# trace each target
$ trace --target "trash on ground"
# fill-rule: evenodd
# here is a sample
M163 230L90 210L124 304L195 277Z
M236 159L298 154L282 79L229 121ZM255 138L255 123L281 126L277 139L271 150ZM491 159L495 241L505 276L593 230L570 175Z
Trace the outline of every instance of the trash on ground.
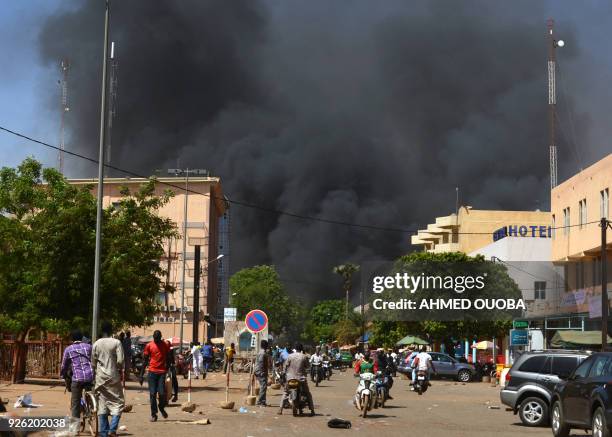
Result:
M21 396L19 396L14 404L14 408L34 408L41 407L44 405L40 404L34 404L32 401L32 393L28 393Z
M340 428L347 429L351 428L351 423L350 421L339 418L335 418L328 421L328 427L333 428Z

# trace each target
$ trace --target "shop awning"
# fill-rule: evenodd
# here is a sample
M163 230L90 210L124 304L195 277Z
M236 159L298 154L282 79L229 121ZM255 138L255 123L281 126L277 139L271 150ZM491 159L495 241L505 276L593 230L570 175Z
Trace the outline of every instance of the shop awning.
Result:
M588 331L566 330L558 330L554 335L551 341L551 346L554 348L578 349L583 348L586 346L601 346L601 331ZM607 340L608 343L612 343L612 338L608 335Z
M397 346L416 345L427 345L430 343L429 342L421 338L416 336L408 335L396 343Z

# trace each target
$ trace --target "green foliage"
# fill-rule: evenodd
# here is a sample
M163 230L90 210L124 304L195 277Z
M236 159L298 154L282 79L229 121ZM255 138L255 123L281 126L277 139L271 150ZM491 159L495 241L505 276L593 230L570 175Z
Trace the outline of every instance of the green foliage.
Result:
M356 322L354 318L350 318L343 320L339 321L334 327L334 332L335 338L339 343L341 345L350 344L354 344L361 335L361 326Z
M96 201L92 193L92 186L76 186L68 184L62 175L54 169L43 169L39 162L27 158L17 169L5 168L0 169L0 329L23 334L32 328L64 333L73 326L88 330L91 324L95 241ZM117 324L143 325L151 321L164 272L158 261L164 253L164 241L177 236L174 224L168 219L158 217L157 212L169 199L170 192L158 197L154 194L155 180L149 180L135 194L123 189L124 196L117 205L104 209L100 307L100 318L111 320Z
M298 323L303 322L303 309L301 305L289 297L274 266L260 265L238 271L230 278L230 285L231 303L237 310L239 319L243 319L250 310L261 309L269 316L269 332L277 335L286 334L283 336L296 337L299 333Z
M335 325L344 318L345 310L345 302L342 300L325 300L319 302L310 310L307 321L304 334L305 339L313 341L317 343L321 341L331 341L335 339Z
M412 320L397 321L397 313L375 311L370 311L370 317L375 318L371 325L372 337L371 342L376 345L389 346L406 335L415 335L438 341L453 338L488 338L506 335L512 324L510 312L488 311L484 318L482 313L465 312L462 320L453 320L439 316L437 312L421 310ZM494 295L498 297L521 298L520 289L507 273L505 266L487 261L481 256L471 257L461 252L439 253L416 252L402 257L396 261L393 272L408 272L415 275L421 273L444 276L486 274L487 287L482 291L470 290L469 298L486 298ZM388 290L382 294L387 301L400 297L408 297L403 290ZM433 291L427 291L431 298L451 296Z

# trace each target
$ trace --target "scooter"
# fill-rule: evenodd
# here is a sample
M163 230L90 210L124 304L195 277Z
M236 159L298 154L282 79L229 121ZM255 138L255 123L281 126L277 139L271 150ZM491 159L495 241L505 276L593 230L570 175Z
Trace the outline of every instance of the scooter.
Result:
M420 395L421 395L426 392L429 385L429 381L428 372L425 370L418 370L417 373L416 381L414 381L415 391Z
M290 406L292 409L293 416L303 415L303 410L308 404L308 400L302 386L305 383L297 379L291 379L287 381L287 388L289 392L289 397L288 401Z
M375 374L369 373L363 373L359 376L360 380L356 395L355 393L354 403L357 409L360 410L363 418L367 417L367 412L371 410L374 404L375 400L372 398L376 396L375 386L373 384L375 378Z
M384 408L386 401L388 397L389 381L389 377L379 370L376 375L375 381L376 393L376 398L374 407L377 408L379 407Z

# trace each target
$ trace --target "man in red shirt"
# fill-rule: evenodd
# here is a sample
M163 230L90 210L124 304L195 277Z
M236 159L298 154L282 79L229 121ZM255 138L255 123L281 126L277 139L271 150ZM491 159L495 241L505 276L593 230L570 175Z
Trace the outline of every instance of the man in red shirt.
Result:
M153 341L149 342L146 346L143 353L145 360L145 366L148 361L148 382L150 397L151 416L150 421L152 422L157 421L158 403L156 398L159 393L159 411L164 418L168 417L165 407L166 396L165 391L165 375L169 368L168 361L170 358L170 349L167 343L162 340L162 333L157 329L153 334Z

